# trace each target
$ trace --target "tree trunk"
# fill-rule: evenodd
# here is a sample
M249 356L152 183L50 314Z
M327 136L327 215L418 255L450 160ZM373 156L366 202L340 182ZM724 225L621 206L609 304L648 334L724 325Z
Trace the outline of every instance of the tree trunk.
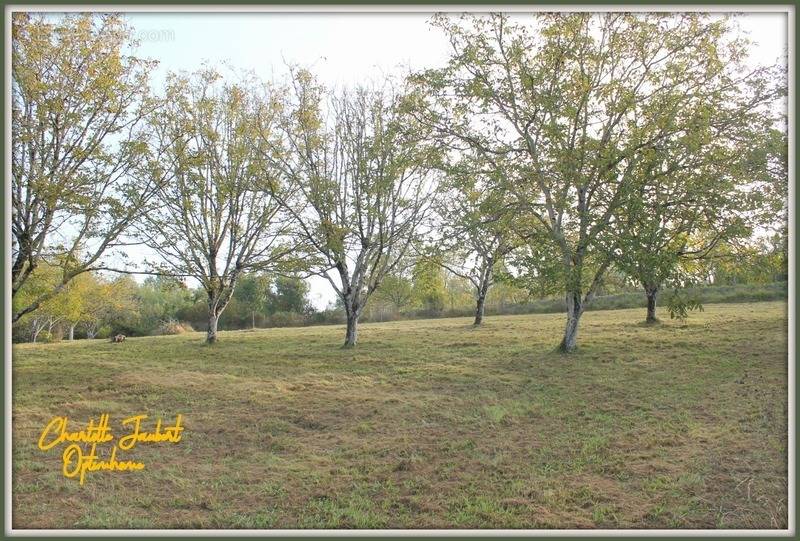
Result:
M231 276L229 283L220 289L213 290L207 290L209 317L206 343L211 344L217 342L217 333L218 321L230 301L236 285L237 275L235 274Z
M567 307L567 319L564 336L558 350L566 353L573 352L577 347L577 334L579 321L583 311L581 296L580 292L569 292L566 297Z
M344 344L344 347L354 347L357 342L357 338L358 316L352 313L347 313L347 323L346 336Z
M69 333L68 338L71 342L72 341L74 340L74 336L75 324L71 324L69 328Z
M659 321L656 315L656 304L658 289L660 288L651 286L646 286L645 290L647 298L647 312L646 323L656 323Z
M252 323L252 329L255 329L255 311L251 311Z
M218 316L214 310L209 311L208 327L207 334L206 343L211 344L215 343L217 340L217 336Z
M92 339L96 338L96 336L99 330L99 324L95 323L85 323L85 330L87 339Z
M477 326L482 324L485 308L485 303L492 278L492 273L493 259L490 258L486 260L486 265L483 270L481 280L477 290L476 308L474 325Z
M484 292L479 294L476 305L476 309L475 316L474 325L478 326L482 324L484 314L486 293Z

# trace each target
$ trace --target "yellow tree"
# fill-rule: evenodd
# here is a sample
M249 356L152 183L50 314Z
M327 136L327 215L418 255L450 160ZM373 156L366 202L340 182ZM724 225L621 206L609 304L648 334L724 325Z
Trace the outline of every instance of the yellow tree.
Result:
M57 295L48 295L46 299L40 303L39 309L25 314L14 322L14 326L24 331L25 338L36 343L44 330L51 332L63 317L62 289ZM60 268L45 263L38 266L30 275L23 286L12 300L12 310L18 310L20 306L24 306L53 289L60 279Z
M15 302L13 322L35 310L60 291L79 274L104 266L104 258L125 243L123 235L133 220L147 206L156 182L140 174L140 165L146 163L146 148L142 143L142 119L156 105L148 99L147 75L153 64L125 53L126 48L135 44L131 38L131 29L116 15L67 15L56 20L15 12L12 23L11 109L12 125L11 155L12 159L11 197L12 201L12 297L16 297L38 266L46 264L59 269L60 278L24 303Z

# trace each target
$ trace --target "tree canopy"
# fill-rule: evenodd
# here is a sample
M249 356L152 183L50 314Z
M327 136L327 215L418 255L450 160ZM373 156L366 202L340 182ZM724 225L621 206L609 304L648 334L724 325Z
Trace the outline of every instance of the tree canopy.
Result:
M727 18L713 20L701 14L556 13L536 15L533 26L520 24L503 14L484 16L465 15L457 20L445 15L436 17L433 25L445 32L452 46L452 56L446 68L428 70L414 78L428 98L420 117L440 134L479 152L499 169L517 172L505 186L516 198L519 211L529 215L548 233L544 250L559 263L558 269L567 304L567 323L560 349L571 352L576 346L579 319L601 282L620 241L612 226L638 184L637 173L665 145L700 149L733 126L757 123L782 90L774 83L775 72L765 67L750 69L744 63L746 42L729 34Z
M759 64L748 57L750 43L735 28L735 17L700 13L564 13L435 15L430 24L449 41L450 53L444 64L410 73L402 82L391 78L335 89L326 87L310 70L289 64L286 79L266 84L253 73L226 72L207 65L192 73L169 73L162 88L151 91L148 73L156 63L136 57L132 30L118 15L67 15L53 19L15 12L12 23L12 319L34 339L64 328L93 336L110 327L149 332L188 320L207 326L206 341L213 343L224 311L232 309L225 328L312 320L307 277L323 276L339 300L326 316L346 322L345 347L357 344L359 322L372 298L389 317L414 310L436 316L457 309L471 293L475 325L482 323L487 302L501 298L559 295L567 314L560 350L575 350L581 316L597 295L612 288L642 288L648 301L647 321L655 322L658 293L670 289L671 313L683 318L696 301L680 288L699 282L765 281L788 275L788 160L785 68ZM124 261L124 247L136 243L147 245L149 259L133 269ZM141 286L130 278L110 279L103 271L152 275Z
M126 245L124 235L147 205L157 187L157 180L144 174L141 167L147 160L145 117L159 106L149 96L148 73L156 63L124 54L123 49L133 43L130 29L118 15L69 15L53 23L36 14L14 13L12 24L12 181L12 296L16 296L36 268L45 264L59 269L60 278L23 305L18 303L13 315L14 322L60 292L76 275L105 266L104 256Z

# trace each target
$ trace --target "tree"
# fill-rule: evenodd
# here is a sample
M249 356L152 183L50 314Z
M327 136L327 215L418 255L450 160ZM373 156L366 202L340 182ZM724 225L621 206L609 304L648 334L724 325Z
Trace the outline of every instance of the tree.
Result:
M444 308L446 294L445 283L443 273L443 266L436 256L424 256L419 258L414 266L412 274L412 291L417 302L427 311L431 313L440 313Z
M267 308L270 291L270 281L268 276L264 274L250 273L242 276L236 289L233 294L233 300L238 302L249 310L251 319L251 328L256 329L256 314L265 312Z
M87 318L92 309L95 300L102 301L105 293L102 289L101 285L94 273L86 272L77 276L57 295L53 299L60 307L60 312L68 328L68 337L70 341L74 340L75 327L83 320Z
M325 90L307 70L293 70L291 89L287 93L284 111L277 124L281 136L268 141L273 150L269 154L272 166L284 183L291 188L288 196L276 194L294 219L297 237L310 246L317 258L311 272L326 278L342 302L348 318L344 347L356 346L358 320L370 297L388 274L397 271L426 217L433 187L425 165L429 149L425 142L425 134L419 131L404 110L402 96L390 90L378 90L361 87L332 94L325 100Z
M114 280L109 280L94 272L85 272L77 276L57 294L48 298L37 311L24 315L20 322L29 324L31 341L36 341L41 333L46 328L51 334L57 325L65 329L69 340L75 340L75 330L79 327L85 331L88 338L94 338L100 327L126 312L135 312L135 282L128 276L121 276ZM22 302L26 302L25 296L40 295L38 290L28 291L33 288L44 289L52 288L60 278L60 268L41 265L31 276L19 296Z
M490 163L513 163L521 178L506 185L518 202L517 211L529 215L547 234L546 242L533 252L555 254L556 260L546 262L556 273L566 298L567 320L560 349L568 353L576 348L580 317L594 296L611 262L616 240L610 227L635 184L634 172L655 146L674 136L700 140L703 134L721 132L729 125L757 117L763 105L773 100L778 91L768 83L775 74L768 68L747 69L744 40L730 36L727 19L712 20L702 14L684 14L568 13L536 15L530 25L512 23L504 14L487 17L466 16L457 22L440 15L433 22L448 35L453 51L449 64L443 69L427 71L413 78L429 97L420 120L436 127L438 132L473 148Z
M524 288L518 287L505 262L494 270L495 282L487 299L487 306L496 306L501 314L509 304L519 304L531 298L530 292Z
M88 289L82 303L82 311L77 322L84 331L89 339L95 338L104 326L115 326L126 321L134 321L138 315L137 297L138 285L129 275L121 275L112 280L104 279L95 280L96 286ZM72 339L74 327L70 331L70 339Z
M669 279L680 279L680 263L688 259L701 259L709 256L720 243L751 236L751 229L746 220L748 194L740 188L746 183L732 171L740 149L727 140L727 133L716 133L708 137L708 142L701 145L685 145L679 142L675 147L664 141L637 165L633 174L635 187L626 197L618 218L610 227L616 234L618 241L613 257L616 265L644 288L647 299L646 323L657 323L656 302L658 293Z
M474 326L482 325L487 295L496 278L495 270L503 265L503 260L516 246L517 240L514 233L512 207L504 190L493 177L502 173L495 171L486 175L469 159L463 158L459 164L448 168L450 176L447 188L436 209L442 220L437 248L443 253L436 261L453 274L469 281L473 285L476 304Z
M412 303L414 299L412 282L407 278L399 274L390 274L385 277L375 293L375 298L392 305L397 312L401 311Z
M147 276L141 285L135 290L135 300L139 314L137 331L143 334L149 334L163 322L178 318L180 313L193 305L193 294L181 280L173 277L163 275Z
M214 69L204 69L192 75L171 75L166 86L165 107L149 119L155 134L151 143L154 155L161 156L152 174L169 178L156 193L157 207L147 214L140 223L139 236L163 259L157 268L168 274L193 277L199 281L207 297L208 323L206 341L213 344L217 339L218 320L230 301L238 280L244 273L274 269L287 261L292 248L286 244L287 223L273 194L280 190L274 177L269 176L263 160L266 150L257 134L269 122L262 116L272 114L272 109L262 106L265 100L246 81L235 84L226 83Z
M718 285L751 284L762 284L787 280L786 256L784 239L779 236L754 242L739 242L735 244L726 242L719 244L708 257L702 260L692 262L692 266L689 272L700 280Z
M722 127L709 123L704 128L662 139L642 158L632 173L634 189L630 191L617 220L611 226L620 241L613 255L616 266L623 270L644 288L647 298L647 323L656 323L656 297L664 283L673 279L677 288L687 281L687 261L713 257L720 245L736 246L747 241L756 228L774 226L776 213L781 218L786 204L787 173L781 166L786 149L784 136L773 128L774 114L765 106L757 115L733 115Z
M445 278L445 289L447 301L447 307L452 311L466 306L471 307L475 301L474 296L474 285L468 280L446 271Z
M752 143L748 147L746 162L751 179L748 188L748 196L755 200L752 205L756 210L753 219L757 229L765 231L766 239L758 239L757 244L768 244L772 247L766 250L779 258L779 270L776 274L784 276L784 280L788 279L788 270L789 182L787 124L784 116L781 123L769 129L765 138L761 132L746 139Z
M12 208L12 297L16 297L38 266L45 264L60 268L60 278L25 304L17 303L11 319L17 321L60 292L79 274L104 267L104 257L125 244L123 233L145 208L156 187L156 180L142 177L139 166L146 160L141 121L155 105L148 97L147 74L155 64L124 53L124 48L136 45L131 39L131 30L118 15L67 15L53 23L38 15L14 13L12 27L12 176L11 180Z
M308 298L309 286L302 278L294 276L283 276L279 275L274 278L273 289L268 290L268 300L267 309L268 313L273 314L280 312L290 312L300 314L305 314L309 312L311 308Z
M41 302L38 309L26 313L13 323L17 329L28 329L22 333L32 342L37 342L42 332L47 329L49 333L62 318L62 311L59 295L51 295ZM42 263L31 273L17 294L12 300L12 310L17 310L20 305L26 306L34 299L38 299L55 287L60 278L59 267Z

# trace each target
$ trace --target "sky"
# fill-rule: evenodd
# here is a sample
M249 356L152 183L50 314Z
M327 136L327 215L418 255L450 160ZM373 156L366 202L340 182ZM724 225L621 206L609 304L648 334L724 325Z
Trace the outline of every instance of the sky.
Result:
M287 62L312 68L321 81L330 87L341 87L394 74L399 76L409 70L443 65L448 57L449 46L443 34L427 24L432 13L130 13L126 16L140 43L137 56L159 60L159 66L152 75L153 84L158 88L169 71L195 70L206 63L215 66L227 65L236 70L252 70L264 80L280 79L285 75ZM784 56L787 46L787 15L779 13L747 13L738 18L740 27L755 43L751 51L752 63L771 64ZM310 296L315 307L323 308L336 297L327 280L312 277Z

